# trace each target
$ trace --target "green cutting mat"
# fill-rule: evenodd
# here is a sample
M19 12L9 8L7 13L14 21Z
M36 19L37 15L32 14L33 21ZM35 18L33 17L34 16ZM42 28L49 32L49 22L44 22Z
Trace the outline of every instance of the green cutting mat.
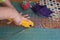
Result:
M36 28L28 29L24 30L26 29L22 27L13 26L11 25L8 25L4 26L0 26L0 40L60 40L60 30L58 29L48 29ZM35 15L33 11L30 10L32 9L29 9L25 11L21 8L19 3L13 3L13 4L20 13L21 11L25 13L24 14L28 13L30 16L31 17L35 18L39 16ZM41 16L40 15L40 17L41 17Z
M60 37L59 39L60 36L59 37L60 34L59 28L58 30L56 29L44 29L40 28L42 29L36 28L32 28L30 29L24 30L20 32L12 37L11 38L10 40L60 40Z
M11 33L11 35L9 35L2 39L5 40L60 40L60 29L48 29L36 28L30 28L32 29L28 29L20 31L15 33Z

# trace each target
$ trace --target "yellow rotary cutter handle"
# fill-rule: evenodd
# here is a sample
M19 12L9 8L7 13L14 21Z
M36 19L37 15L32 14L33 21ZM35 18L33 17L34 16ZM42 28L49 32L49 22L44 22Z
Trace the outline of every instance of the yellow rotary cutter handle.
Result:
M30 28L34 26L34 23L32 21L22 20L21 23L22 23L21 26L28 28ZM13 20L11 19L7 19L10 21L6 24L9 24L13 22Z
M22 20L22 24L21 25L27 28L30 28L34 26L34 23L32 21Z

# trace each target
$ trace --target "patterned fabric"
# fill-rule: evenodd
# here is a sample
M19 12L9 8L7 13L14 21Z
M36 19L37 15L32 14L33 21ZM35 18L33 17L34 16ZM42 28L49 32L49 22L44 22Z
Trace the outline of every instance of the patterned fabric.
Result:
M52 17L50 17L54 20L55 20L59 18L60 18L60 3L55 0L40 0L39 4L40 2L40 5L46 5L49 9L53 11L54 13L51 14Z

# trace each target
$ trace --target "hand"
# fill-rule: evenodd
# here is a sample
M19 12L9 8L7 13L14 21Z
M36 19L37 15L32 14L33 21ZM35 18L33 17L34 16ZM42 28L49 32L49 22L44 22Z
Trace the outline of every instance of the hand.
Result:
M10 20L9 24L13 21L16 25L20 25L22 20L29 20L30 17L27 15L22 15L22 13L19 14L16 10L8 7L0 7L0 20L2 20L6 19Z
M22 20L24 20L31 21L29 19L31 18L27 15L29 14L23 15L22 12L18 15L20 16L15 17L14 20L15 24L17 25L21 25Z

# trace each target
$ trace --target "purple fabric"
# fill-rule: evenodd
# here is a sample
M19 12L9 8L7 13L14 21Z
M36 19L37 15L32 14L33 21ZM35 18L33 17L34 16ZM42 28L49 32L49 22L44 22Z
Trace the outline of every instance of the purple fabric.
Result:
M49 17L51 13L53 13L51 10L46 7L46 5L42 6L38 4L35 4L31 9L38 15L43 15L41 16Z
M35 12L39 11L43 6L38 5L40 4L35 4L34 7L33 5L31 9Z
M49 17L51 13L52 15L53 12L52 11L45 6L36 13L38 13L46 17Z

